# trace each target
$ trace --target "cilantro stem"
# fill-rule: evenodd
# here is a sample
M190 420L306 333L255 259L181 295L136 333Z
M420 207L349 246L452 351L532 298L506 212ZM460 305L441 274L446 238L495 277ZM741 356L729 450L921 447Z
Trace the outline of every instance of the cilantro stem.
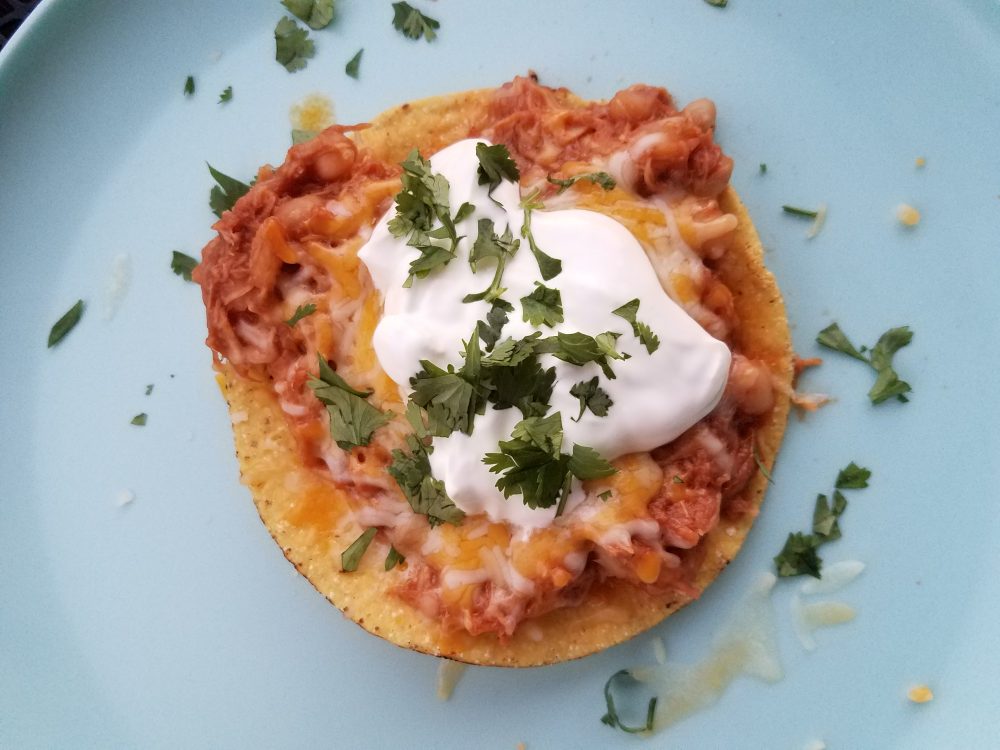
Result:
M815 219L819 212L789 205L783 205L782 208L785 213L801 217Z

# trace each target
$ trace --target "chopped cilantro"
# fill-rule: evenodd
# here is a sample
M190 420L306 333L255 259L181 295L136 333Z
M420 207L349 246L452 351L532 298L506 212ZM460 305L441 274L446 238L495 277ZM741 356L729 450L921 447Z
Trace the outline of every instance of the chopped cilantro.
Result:
M858 351L835 322L818 334L817 341L820 345L843 353L869 364L876 373L876 380L868 394L871 404L878 404L894 396L901 402L909 401L905 394L912 392L912 387L907 382L900 379L893 366L893 357L897 351L911 342L914 333L906 326L890 329L881 335L878 341L868 352L867 356L861 352L867 351L865 347Z
M835 485L837 489L859 489L868 487L868 480L871 475L871 471L866 468L857 466L853 461L850 464L839 472Z
M409 288L415 278L424 278L434 269L444 266L454 258L459 238L454 225L472 213L474 207L468 203L461 205L453 218L450 213L449 196L450 186L445 176L431 172L430 162L423 158L415 148L401 164L403 171L401 176L402 188L395 198L396 213L387 226L394 237L409 236L407 244L420 252L420 256L410 263L408 276L403 286ZM449 240L448 247L435 244L432 240ZM441 226L435 229L434 222L440 222Z
M708 4L714 7L724 8L728 5L728 0L703 0Z
M147 423L148 415L145 413L139 413L133 417L130 421L130 425L141 426L145 426Z
M198 260L192 257L178 251L172 251L170 267L174 274L180 276L186 281L192 281L192 272L199 264Z
M375 430L389 422L391 418L391 413L384 413L368 403L367 398L373 392L354 389L336 373L320 355L318 376L311 377L308 384L318 399L326 405L329 416L330 432L337 445L346 451L362 446L368 445Z
M654 724L654 718L657 701L656 697L650 698L647 708L645 725L641 726L629 726L622 723L618 715L612 693L612 686L616 681L627 680L637 682L629 670L623 669L613 674L606 683L604 689L607 711L601 718L601 722L611 727L633 734L644 734L652 731Z
M782 550L774 559L778 576L783 577L789 577L807 574L817 578L821 578L822 562L817 552L817 548L821 541L814 536L798 532L790 533Z
M316 305L312 303L298 306L291 317L284 322L290 327L292 327L300 320L314 313L317 309Z
M392 23L395 29L409 39L418 40L423 36L429 43L436 38L436 30L440 28L440 23L436 20L425 15L406 2L396 2L391 5L395 11Z
M786 213L805 218L810 218L815 219L818 215L819 211L805 209L789 205L783 205L782 210Z
M487 352L491 351L499 339L503 328L509 320L507 313L511 311L512 305L501 299L495 299L485 321L479 327L479 335Z
M394 546L390 545L390 548L385 560L384 567L385 571L389 571L398 565L405 562L405 557L396 550Z
M194 77L189 75L186 79L184 84L183 93L187 96L192 96L195 92L195 81Z
M592 173L582 174L563 179L555 178L549 174L546 180L550 183L561 187L556 195L560 195L573 185L581 180L585 180L598 185L606 191L613 190L616 186L616 182L613 177L606 172L601 171Z
M657 335L655 335L647 324L637 321L636 317L640 304L640 300L636 298L618 308L612 311L613 314L622 318L629 322L632 327L634 335L639 338L649 354L654 353L659 347L660 341Z
M763 175L767 173L767 164L765 163L760 163L759 168L759 174Z
M457 371L450 364L446 370L426 360L421 360L422 369L409 380L413 389L411 400L427 412L429 433L435 436L446 437L456 430L471 434L476 413L482 413L485 407L485 392L480 382L481 374L481 354L479 346L479 328L478 323L466 345L464 365Z
M524 212L524 220L521 230L521 236L527 240L531 251L537 262L543 281L549 281L560 273L562 269L561 261L548 255L537 246L531 228L531 216L533 211L544 207L538 199L538 192L537 189L522 200L521 207Z
M210 173L217 184L211 188L209 203L214 214L221 218L222 213L233 208L237 200L249 191L249 185L226 175L213 168L210 164L207 164Z
M759 454L756 444L753 447L753 457L758 469L765 478L769 484L774 484L770 471L763 462Z
M145 395L147 396L151 395L154 389L154 384L148 384L145 388Z
M307 130L301 129L293 129L291 132L291 140L293 145L298 145L309 141L316 137L320 131Z
M345 67L345 74L355 79L359 78L361 59L364 51L363 47L348 61Z
M838 473L832 504L826 495L821 494L817 496L813 514L812 533L807 534L800 532L789 534L783 549L774 559L778 575L782 577L788 577L806 574L821 579L822 562L817 549L823 544L840 538L842 534L838 521L847 507L847 499L839 490L844 489L861 489L867 487L867 479L872 475L870 471L852 462Z
M491 219L486 218L478 220L478 234L469 255L469 262L473 272L477 272L479 263L486 259L495 259L496 265L493 280L487 289L479 293L466 295L462 301L466 303L481 301L492 302L500 297L506 290L500 284L507 261L514 256L520 245L520 241L514 238L508 225L502 236L498 236L494 230L494 224Z
M569 461L568 468L571 474L581 480L586 481L614 475L617 471L611 463L605 459L595 450L589 447L577 444L573 446L573 451Z
M570 395L578 399L580 403L580 410L578 416L572 420L579 422L587 408L596 416L605 417L613 403L607 392L600 388L598 375L587 381L581 381L572 386L570 390Z
M489 146L482 142L476 144L476 153L479 163L477 170L479 185L489 185L488 193L491 198L493 190L505 179L516 184L520 177L519 171L506 146L502 144L497 144Z
M607 359L623 360L631 357L627 354L619 353L614 346L619 334L612 332L605 332L594 337L578 332L569 333L559 332L556 336L538 340L536 347L536 352L553 354L557 358L574 365L581 366L590 362L597 362L608 379L616 379Z
M832 505L828 503L828 498L821 494L817 496L813 518L813 533L816 537L824 542L839 539L841 535L838 519L846 509L847 501L843 494L838 490L834 492Z
M232 100L233 96L233 91L232 86L227 86L222 92L219 97L219 104L226 103Z
M284 17L277 23L274 31L275 43L275 60L283 65L288 72L295 72L304 68L308 59L313 57L315 53L315 47L307 30L300 27L292 18Z
M551 289L538 282L535 282L536 288L528 295L520 298L523 314L523 320L535 327L545 326L552 327L564 321L560 291L556 289Z
M598 498L605 502L612 496L612 491L609 489L607 489L598 494Z
M81 318L84 308L84 304L83 300L78 300L52 327L49 334L47 342L47 349L56 345L77 325Z
M282 0L282 4L288 11L301 20L314 30L320 30L329 25L333 19L335 0Z
M353 572L357 570L361 559L377 533L376 527L370 527L359 536L347 549L342 552L341 557L342 570L345 572Z
M684 482L683 478L678 475L674 475L672 478L672 482L675 484L684 484Z

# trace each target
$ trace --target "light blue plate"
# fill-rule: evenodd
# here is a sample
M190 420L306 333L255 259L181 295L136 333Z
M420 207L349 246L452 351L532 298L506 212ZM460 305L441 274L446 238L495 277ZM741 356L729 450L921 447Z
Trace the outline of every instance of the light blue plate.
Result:
M998 363L1000 192L1000 12L995 1L818 3L734 0L722 11L702 2L421 2L442 24L436 43L410 42L392 30L390 1L341 0L337 24L314 35L318 52L305 71L290 75L274 61L273 29L283 10L276 1L174 3L49 0L0 55L0 351L4 372L0 409L0 747L246 747L543 748L798 748L817 737L836 748L987 748L1000 743L996 680L1000 670L1000 563ZM827 562L859 557L869 569L837 596L859 608L857 622L819 633L820 650L806 654L792 636L787 604L799 581L780 581L775 599L786 678L772 687L741 678L715 706L645 743L601 725L603 682L618 668L653 661L649 635L580 662L533 670L470 669L448 704L435 700L435 660L394 648L349 623L292 570L264 530L237 475L227 415L212 378L199 290L170 273L171 250L196 254L211 235L206 162L247 179L261 162L278 163L288 144L288 107L312 91L333 97L339 122L359 122L405 99L499 83L531 67L545 82L601 98L634 81L667 85L681 102L710 95L720 108L719 138L738 165L733 180L755 218L787 302L799 353L818 356L814 335L835 318L857 342L870 344L889 326L909 324L917 335L896 361L914 388L912 402L871 407L865 397L872 375L859 363L834 354L803 385L835 394L838 402L790 427L773 490L742 555L697 604L657 628L673 660L699 660L732 606L793 531L809 526L815 493L829 491L838 468L853 459L874 469L871 489L852 495L841 541L823 549ZM115 318L101 315L114 257L131 260L131 283ZM82 323L57 349L44 347L49 326L80 296L89 303ZM830 206L825 230L808 242L803 221L781 214L783 202L814 206ZM913 231L899 227L893 212L902 201L919 207L924 219ZM931 684L935 702L916 707L904 699L908 685ZM343 64L364 46L360 82L345 77ZM194 98L181 95L188 74L198 79ZM150 414L144 429L128 424L138 411ZM135 501L120 509L115 498L125 488ZM235 98L220 106L217 95L230 84Z

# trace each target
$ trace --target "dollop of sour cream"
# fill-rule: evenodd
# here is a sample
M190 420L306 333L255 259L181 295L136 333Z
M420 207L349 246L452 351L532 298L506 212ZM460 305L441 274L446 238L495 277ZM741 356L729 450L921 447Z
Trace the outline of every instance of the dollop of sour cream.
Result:
M725 387L731 357L727 346L708 334L665 294L640 243L622 224L602 214L585 210L532 211L531 229L539 249L562 261L562 272L544 284L561 292L564 321L553 328L541 327L543 337L574 331L594 336L606 331L618 332L617 351L631 355L629 359L609 361L616 379L607 379L596 362L578 366L541 354L542 367L555 366L556 378L548 414L561 411L564 436L562 451L571 453L573 444L589 445L609 461L627 453L650 450L671 441L715 408ZM507 226L519 238L524 219L519 186L505 180L488 195L488 185L478 185L476 144L487 141L468 139L445 148L429 159L433 170L449 180L452 212L466 200L476 206L473 214L455 226L460 239L455 259L404 289L409 265L420 253L387 230L395 208L382 218L359 253L384 301L384 311L372 341L382 369L399 385L404 401L411 392L409 382L424 358L440 366L463 364L461 349L479 320L485 320L492 304L482 301L462 303L463 296L487 288L496 270L492 262L481 263L475 274L467 262L480 218L491 218L499 235ZM496 410L489 404L484 415L477 415L471 436L456 431L448 438L434 438L430 461L434 477L442 481L455 504L468 514L485 513L492 521L505 521L527 530L550 525L556 509L528 509L517 494L505 500L483 458L509 436L522 415L516 408ZM519 339L538 330L523 320L520 298L530 294L542 280L536 261L524 239L502 274L503 298L515 306L500 337ZM596 376L614 403L603 418L587 410L578 422L579 400L570 394L571 386ZM611 312L636 297L641 301L636 319L649 325L661 344L651 355L634 334L629 323ZM585 498L577 481L567 503L567 513Z

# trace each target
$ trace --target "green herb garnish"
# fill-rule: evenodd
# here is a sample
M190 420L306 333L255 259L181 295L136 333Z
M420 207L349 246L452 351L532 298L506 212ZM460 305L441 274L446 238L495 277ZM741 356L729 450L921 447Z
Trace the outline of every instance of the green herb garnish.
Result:
M187 96L192 96L195 92L195 81L194 77L189 75L186 79L184 84L183 93Z
M219 97L219 104L226 103L232 100L233 96L233 91L232 86L227 86L222 92Z
M316 305L312 303L298 306L291 317L284 322L290 327L292 327L300 320L314 313L317 309Z
M835 485L837 489L859 489L868 487L868 480L871 475L871 471L866 468L857 466L853 461L850 464L839 472Z
M174 274L181 276L185 281L192 282L192 273L199 264L198 260L192 257L178 251L172 251L170 267Z
M515 240L508 225L502 236L498 236L494 230L493 220L484 218L478 221L478 234L469 255L469 262L473 272L477 272L479 263L487 259L493 259L497 262L494 276L488 288L479 293L466 295L463 299L463 303L478 301L492 302L500 297L506 290L500 284L506 263L512 258L519 248L520 240Z
M618 352L616 348L616 341L620 334L612 332L604 332L595 337L577 332L569 333L559 332L556 336L538 340L535 351L539 353L549 353L557 358L574 365L581 366L593 361L599 365L607 378L612 379L616 378L608 362L608 359L622 360L629 359L630 355Z
M877 374L876 380L868 394L872 404L878 404L894 396L903 403L909 400L905 395L913 390L907 382L900 379L893 366L893 357L897 351L911 342L914 333L906 326L890 329L881 335L877 343L869 350L867 356L858 350L840 329L837 323L833 323L818 334L817 341L820 345L838 351L868 364Z
M80 321L84 308L84 304L83 300L78 300L52 327L49 334L47 342L47 348L50 348L58 344Z
M521 230L521 236L527 240L531 251L537 262L543 281L549 281L560 273L562 269L561 261L548 255L538 247L531 231L531 217L533 211L545 207L538 199L539 191L535 190L521 201L521 207L524 212L524 220Z
M535 282L536 288L528 295L520 298L523 314L523 320L535 327L545 326L552 327L564 321L560 291L556 289L551 289L538 282Z
M509 321L507 313L513 310L511 305L502 299L495 299L485 321L479 327L479 335L487 352L491 351L500 337L503 327Z
M377 533L376 527L370 527L359 536L347 549L343 551L341 556L342 570L345 572L352 572L356 571L363 556Z
M334 0L282 0L282 4L286 7L288 11L304 22L311 28L315 30L323 29L331 23L334 13Z
M139 413L133 417L130 421L130 425L141 426L145 426L147 422L148 416L146 413Z
M811 535L799 532L789 534L783 549L774 559L778 576L789 577L807 574L821 579L822 561L818 553L818 548L827 542L839 539L842 534L838 521L847 507L847 500L840 489L859 489L867 487L867 479L871 476L871 471L852 462L838 473L832 504L825 495L818 494L814 509Z
M623 669L613 674L606 683L604 689L607 711L601 718L601 722L611 727L616 728L628 733L639 734L651 732L654 725L654 718L657 701L656 696L650 699L648 705L645 726L629 726L622 723L618 715L612 694L612 686L615 681L626 680L637 682L629 670ZM724 4L726 0L705 0L712 5L720 1Z
M769 470L763 462L761 458L756 444L753 445L753 457L758 469L765 478L769 484L775 484Z
M683 478L678 475L674 475L672 478L672 482L675 484L684 484L684 482Z
M708 4L714 7L724 8L728 5L728 0L703 0Z
M659 348L660 341L657 335L653 333L647 324L637 321L636 317L640 304L640 300L637 297L618 308L612 311L613 314L622 318L629 322L635 335L645 347L648 353L651 354Z
M315 46L307 30L300 27L292 18L284 17L277 23L274 31L275 43L275 60L283 65L288 72L295 72L305 67L309 58L313 57L315 53Z
M345 74L355 79L359 78L360 67L361 59L364 51L363 47L348 61L345 67Z
M561 187L556 194L560 195L573 185L581 180L585 180L598 185L606 191L610 191L616 187L616 182L613 177L606 172L596 172L578 175L564 179L556 178L549 174L546 180L550 183Z
M612 491L609 489L605 490L598 494L598 498L605 502L612 496Z
M389 571L401 563L405 562L405 557L396 550L394 546L390 545L390 548L385 560L384 567L384 571Z
M394 10L393 27L409 39L418 40L423 36L429 43L436 38L436 30L440 28L440 23L436 20L425 15L406 2L396 2L392 4Z
M767 164L765 163L760 163L759 168L759 172L762 176L763 175L767 173Z
M221 218L222 213L233 208L238 199L247 193L251 189L249 185L226 175L213 168L210 164L207 164L210 173L217 184L211 188L209 203L214 214Z
M579 415L572 420L578 423L587 408L596 416L605 417L613 403L607 392L600 388L598 375L587 381L580 381L571 387L570 394L579 400L580 406Z
M359 447L368 445L375 430L391 421L391 413L384 413L370 404L366 399L373 391L360 391L347 384L320 355L318 376L311 377L308 384L318 399L326 405L329 416L330 432L337 445L346 451Z
M409 380L413 390L411 400L427 412L429 433L435 436L446 437L456 430L472 435L475 414L483 412L486 403L485 390L481 384L482 365L479 344L478 323L469 340L465 345L465 362L459 370L450 365L445 370L426 360L421 360L422 369Z
M154 389L154 384L148 384L145 388L145 395L147 396L151 395Z
M818 211L805 209L788 205L783 205L782 208L785 213L801 217L815 219L818 215Z
M493 190L505 179L516 184L520 177L519 171L506 146L502 144L497 144L489 146L482 142L476 144L476 153L479 163L477 170L479 185L489 185L488 192L491 199Z

